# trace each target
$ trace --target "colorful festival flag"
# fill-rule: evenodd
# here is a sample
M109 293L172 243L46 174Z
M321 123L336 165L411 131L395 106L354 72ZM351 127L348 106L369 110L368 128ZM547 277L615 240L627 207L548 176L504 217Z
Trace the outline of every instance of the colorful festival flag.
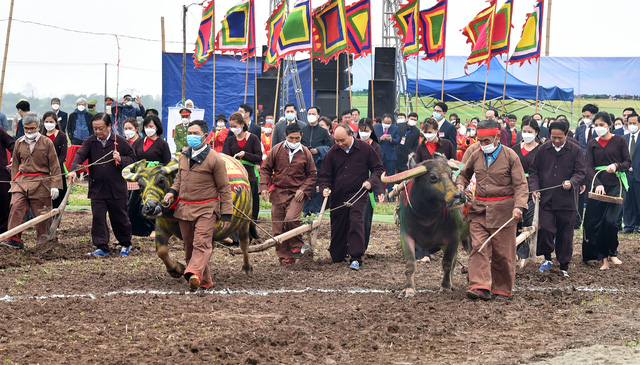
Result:
M422 39L421 46L425 53L424 60L431 59L438 61L444 56L445 52L447 4L447 0L440 0L433 8L420 11L420 19L422 35Z
M532 59L538 59L540 55L541 47L542 26L543 8L543 0L538 0L533 12L528 14L522 32L521 38L516 47L513 54L508 62L512 64L519 62L520 66L527 60L530 64Z
M326 63L348 48L346 25L344 0L330 0L314 11L313 16L314 27L313 28L313 57L317 58Z
M420 49L419 35L420 33L420 22L416 21L419 19L419 0L410 0L407 4L403 5L393 16L391 20L395 22L393 26L397 29L398 33L401 37L403 57L406 60L409 56L418 54Z
M283 1L276 7L266 23L267 39L267 49L265 53L264 71L268 70L271 67L276 67L279 65L281 57L279 57L278 50L278 41L285 17L285 7L284 9L285 2Z
M200 26L193 56L193 61L195 65L195 68L202 66L209 58L214 51L214 45L215 47L213 30L214 12L214 0L211 0L207 6L203 10Z
M249 32L248 47L246 53L244 53L241 60L245 62L248 57L255 57L256 53L255 24L255 11L254 0L250 0L250 9L249 28Z
M298 0L284 22L282 29L278 38L278 49L279 57L284 57L289 54L294 55L298 52L312 51L311 10L310 0Z
M507 0L501 8L496 12L494 20L492 40L492 56L500 55L509 52L510 37L511 33L510 32L513 27L512 20L513 0Z
M478 24L477 33L475 37L471 53L468 58L465 65L465 74L467 74L467 69L469 65L486 63L488 65L492 57L492 51L489 45L493 41L491 41L496 9L496 0L490 0L490 6L479 13L465 29L466 31L479 16L486 18L482 24Z
M252 4L253 0L242 0L240 3L228 10L222 23L222 26L216 37L216 48L224 53L247 53L249 49L250 35L250 25Z
M346 8L346 19L348 39L348 51L353 54L356 59L371 53L371 25L370 20L371 16L370 5L370 0L361 0L347 7Z

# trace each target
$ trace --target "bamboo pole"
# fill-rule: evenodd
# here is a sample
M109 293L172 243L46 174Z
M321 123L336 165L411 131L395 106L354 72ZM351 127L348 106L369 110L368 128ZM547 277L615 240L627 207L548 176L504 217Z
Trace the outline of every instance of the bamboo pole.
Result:
M545 50L545 56L549 57L550 39L550 34L551 14L552 0L548 0L547 13L546 41Z
M539 56L537 60L538 65L537 68L537 75L536 94L536 105L535 112L538 113L539 101L539 83L540 69L541 57Z
M488 48L489 52L488 59L486 74L485 84L484 88L482 108L481 116L484 117L484 112L486 100L486 96L487 88L489 73L490 65L492 58L492 45L493 37L492 39L493 32L493 28L495 20L495 7L493 13L490 19L491 20L491 24L489 28L489 35Z
M254 122L256 123L258 122L257 117L258 106L257 97L257 53L254 53L254 111L255 115L254 118Z
M442 61L443 59L442 76L441 95L441 101L444 102L444 94L445 76L445 65L446 59L443 55Z
M166 52L165 43L165 32L164 21L164 17L161 17L161 35L162 51L163 53Z
M185 99L186 72L186 22L187 6L183 6L183 49L182 72L182 85L181 102L184 103Z
M216 61L215 44L216 46L215 37L215 0L212 9L212 18L211 33L214 37L214 44L209 47L213 47L213 51L212 55L213 59L213 66L212 64L213 69L212 92L212 117L215 118L216 116ZM214 119L213 123L214 127L216 122Z
M351 76L351 70L350 61L349 52L346 53L347 65L347 70L349 89L349 99L350 109L353 109L352 98Z
M415 89L415 112L418 113L418 90L419 70L419 52L416 56L416 75L415 84L416 82Z
M314 67L313 56L314 55L310 54L310 63L311 83L311 89L310 87L311 95L311 103L312 107L315 103L314 102L314 71L313 73Z
M274 102L274 108L273 112L274 120L274 127L275 125L279 119L280 115L279 114L279 110L277 110L278 99L279 95L279 91L280 87L279 88L280 79L281 61L278 65L277 75L276 88L276 92Z
M336 59L336 108L335 106L336 112L336 116L338 116L338 120L340 120L339 107L339 74L340 70L339 53Z
M505 69L504 80L503 91L502 102L501 115L504 115L505 106L506 90L508 70L508 58L509 60L508 53L507 54L507 62L505 62Z
M444 94L445 74L446 53L446 34L447 18L445 15L445 21L443 29L445 30L443 38L443 43L445 46L445 50L442 58L443 62L442 82L441 91L441 101L444 102ZM448 6L448 1L445 5L445 14L447 14Z
M247 54L246 62L245 81L244 99L244 103L248 102L247 101L247 97L248 81L249 60L248 52Z
M370 96L371 100L372 112L371 110L372 120L375 121L375 102L374 81L374 56L373 51L370 55L370 61L371 65L370 70L371 77L370 75L371 81L371 94Z

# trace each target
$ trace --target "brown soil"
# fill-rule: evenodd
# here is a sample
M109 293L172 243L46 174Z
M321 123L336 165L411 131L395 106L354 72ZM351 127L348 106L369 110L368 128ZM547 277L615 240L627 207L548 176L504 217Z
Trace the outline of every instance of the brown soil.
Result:
M553 357L568 360L581 348L595 349L580 358L581 363L616 355L611 346L629 350L623 355L638 360L640 285L638 236L621 236L620 257L624 264L602 273L597 263L586 265L580 262L580 246L576 244L570 279L562 278L556 264L550 273L539 274L536 262L517 270L517 291L511 301L474 302L465 298L466 276L456 269L453 293L436 294L442 276L439 253L430 264L419 264L416 280L420 293L413 299L396 299L404 283L404 266L395 225L374 223L370 252L359 272L350 271L345 264L331 264L327 250L329 228L328 221L322 225L314 258L303 260L292 266L279 266L273 250L250 255L255 271L250 277L241 272L241 256L231 256L226 249L216 248L210 261L215 283L213 290L185 295L186 281L170 277L155 254L150 238L135 238L131 257L90 258L85 254L93 250L90 240L90 211L65 212L57 241L35 248L33 230L24 235L27 248L21 251L0 247L0 363L150 363L205 362L237 364L354 363L399 364L429 363L448 364L474 363L511 364L543 361L550 364ZM172 240L172 257L183 258L180 241ZM461 254L461 261L466 264L466 254Z

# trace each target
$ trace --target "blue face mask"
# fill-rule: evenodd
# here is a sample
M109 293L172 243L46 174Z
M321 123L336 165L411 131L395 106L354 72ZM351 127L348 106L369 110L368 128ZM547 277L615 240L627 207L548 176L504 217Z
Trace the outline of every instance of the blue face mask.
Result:
M435 119L438 120L442 119L442 115L439 113L434 111L433 114L432 114Z
M188 135L187 138L187 142L189 146L195 149L201 147L202 143L202 136L192 135Z
M285 117L288 121L291 121L295 119L295 113L287 113L286 112Z

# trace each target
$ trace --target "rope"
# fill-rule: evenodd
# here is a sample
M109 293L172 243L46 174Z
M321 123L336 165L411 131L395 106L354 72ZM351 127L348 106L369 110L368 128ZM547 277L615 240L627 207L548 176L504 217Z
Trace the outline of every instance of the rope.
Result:
M113 151L107 153L103 156L94 162L87 165L82 165L78 167L74 170L67 172L69 173L74 172L78 172L81 170L88 168L92 166L106 164L110 162L114 161L114 158L104 161L100 162L101 160L110 155L113 154ZM65 176L68 173L60 173L62 174L51 175L40 178L29 179L28 182L37 181L41 181L53 179L57 177ZM9 181L0 181L0 183L11 183L16 181L11 180Z

